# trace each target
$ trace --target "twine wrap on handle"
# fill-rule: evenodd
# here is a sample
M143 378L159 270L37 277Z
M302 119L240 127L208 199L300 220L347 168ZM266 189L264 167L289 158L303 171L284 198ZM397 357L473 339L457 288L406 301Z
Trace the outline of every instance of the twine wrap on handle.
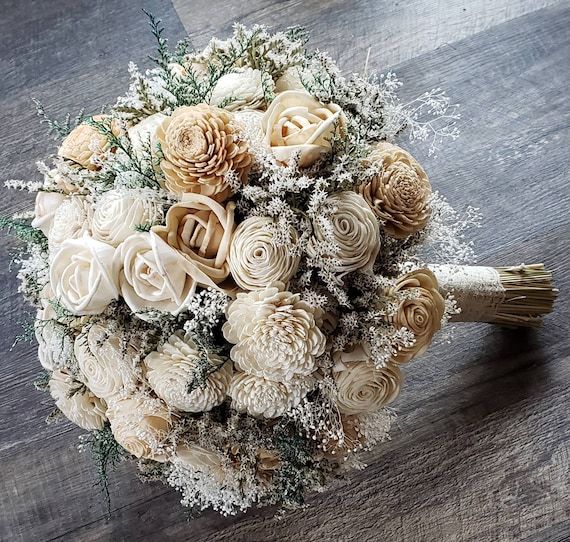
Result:
M499 268L475 266L445 265L430 265L429 267L437 277L440 291L443 295L452 294L462 312L453 317L451 321L474 322L486 322L514 326L534 327L540 324L542 316L551 312L558 290L553 287L551 272L545 269L543 264L535 264Z

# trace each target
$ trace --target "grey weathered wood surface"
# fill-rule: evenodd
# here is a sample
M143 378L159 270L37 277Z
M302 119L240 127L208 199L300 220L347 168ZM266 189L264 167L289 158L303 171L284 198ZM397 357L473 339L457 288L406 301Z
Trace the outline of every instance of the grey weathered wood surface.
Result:
M76 454L77 430L67 425L43 425L51 405L29 385L38 369L33 346L10 347L25 312L6 262L16 245L3 234L0 245L1 314L0 326L0 540L57 540L350 541L561 541L570 539L569 416L570 206L568 139L570 135L570 114L567 99L570 82L570 7L567 2L530 1L372 1L340 2L255 0L246 3L175 0L179 20L170 2L149 0L141 3L166 19L172 38L183 35L182 21L199 46L212 34L225 35L234 20L285 26L305 23L313 32L313 45L329 50L347 71L361 68L371 46L370 69L394 68L404 81L403 94L410 97L435 86L442 86L462 105L461 138L444 149L436 160L419 155L437 188L459 207L468 203L481 207L485 217L482 228L470 233L482 263L497 264L543 261L555 269L561 296L555 312L538 332L509 331L474 324L458 327L452 345L435 345L428 354L407 368L407 384L396 406L401 414L392 441L370 455L370 466L333 490L309 498L309 507L275 520L270 509L257 511L231 519L208 513L188 524L177 502L177 494L159 485L140 485L130 467L122 466L112 480L113 516L109 521L93 484L94 474L87 458ZM0 178L33 178L35 162L51 150L33 116L28 98L37 96L55 112L85 108L92 112L125 89L127 60L141 62L153 46L137 2L4 0L0 22ZM0 213L29 203L30 196L1 192Z

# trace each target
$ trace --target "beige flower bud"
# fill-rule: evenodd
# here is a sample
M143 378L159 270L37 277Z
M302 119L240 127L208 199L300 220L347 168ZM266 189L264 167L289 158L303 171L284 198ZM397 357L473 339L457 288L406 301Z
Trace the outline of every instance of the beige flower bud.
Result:
M299 153L299 167L307 167L311 165L324 155L331 151L331 139L335 133L340 133L344 128L345 121L340 107L335 104L322 104L305 91L293 90L288 90L277 95L268 108L263 118L262 125L267 143L271 148L276 159L282 163L288 163L292 156Z
M404 275L398 281L393 293L402 293L407 291L412 294L406 299L402 300L396 313L392 318L392 324L398 328L405 327L415 335L415 342L412 346L401 349L393 360L398 363L404 363L425 352L429 346L436 332L440 330L445 308L445 302L439 291L436 277L429 269L420 269Z
M383 227L388 235L397 239L403 239L423 229L426 225L430 217L429 200L431 193L431 186L425 172L418 162L406 151L389 143L381 142L368 157L367 162L378 162L381 166L380 172L368 183L360 186L359 190L377 217L383 221Z
M231 113L205 104L201 104L190 107L181 107L175 110L171 117L166 118L158 129L157 134L164 156L161 167L166 177L166 187L172 192L178 194L189 192L209 196L219 201L227 199L232 191L226 180L226 175L233 171L242 182L246 182L251 160L246 143L238 139L233 122Z
M275 93L281 93L290 90L305 91L305 88L302 83L298 67L289 67L279 78L275 83Z
M260 70L249 68L245 68L240 71L223 75L216 84L212 92L210 99L210 104L231 111L236 111L240 109L257 109L262 108L265 102L264 90Z
M265 217L250 217L238 225L233 237L229 253L229 265L232 276L240 288L247 290L254 290L259 289L278 281L287 284L297 270L300 260L299 256L292 255L286 246L277 244L269 227L272 223L272 219ZM296 242L298 238L297 232L291 227L290 234L292 243Z
M220 482L224 480L225 476L223 468L222 459L218 453L207 449L194 443L186 442L177 446L175 454L172 459L173 463L190 467L193 469L211 474Z
M36 196L35 203L34 218L31 223L32 227L36 228L42 231L47 237L51 228L56 211L65 200L66 198L64 195L57 192L49 192L39 191Z
M190 336L179 332L170 337L166 343L147 356L144 362L147 369L146 376L150 386L159 397L164 400L166 404L179 410L187 412L203 412L208 411L222 403L226 397L233 371L232 364L214 354L207 354L207 362L211 367L212 372L206 373L204 382L194 380L200 378L199 368L203 361L204 353L200 351ZM192 383L196 384L193 390L189 391L188 386Z
M187 275L203 287L221 288L221 284L227 279L230 273L228 258L232 236L234 229L234 213L235 205L232 201L222 205L209 197L198 194L184 194L181 202L172 206L167 212L165 225L152 227L153 232L181 255L181 264Z
M88 430L94 430L102 428L107 418L105 413L106 409L106 404L94 395L80 382L76 380L65 370L57 370L52 373L49 383L50 393L60 411L72 422L82 428Z
M168 460L166 446L173 421L173 417L162 401L141 394L125 398L111 401L108 407L107 415L110 423L112 432L117 442L130 453L138 458L144 458L162 462Z
M358 345L345 352L336 352L333 356L336 362L335 369L333 373L337 388L337 405L340 412L346 415L351 415L371 413L392 402L398 395L402 379L399 368L395 365L390 364L380 369L374 366L365 347Z
M331 256L339 260L336 271L343 274L357 270L370 271L374 264L377 255L380 249L380 235L378 221L363 198L354 192L346 191L333 194L327 198L326 203L335 209L330 218L333 240L338 247L338 251ZM328 230L321 223L313 222L314 241L309 243L307 251L313 258L317 254L315 241L323 243L330 242L327 234Z

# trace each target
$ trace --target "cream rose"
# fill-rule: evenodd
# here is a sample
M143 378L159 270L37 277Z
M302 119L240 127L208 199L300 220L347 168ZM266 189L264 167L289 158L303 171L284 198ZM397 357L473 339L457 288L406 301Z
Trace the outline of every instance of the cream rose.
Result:
M54 214L51 226L48 235L50 254L52 257L56 253L64 242L71 239L77 239L90 232L91 226L91 207L86 197L82 196L69 196L63 201Z
M115 248L85 235L81 238L68 240L63 243L51 262L50 269L50 280L54 294L54 298L62 303L66 309L76 315L93 315L102 313L111 301L118 298L118 269L114 259Z
M239 369L252 375L279 382L288 382L297 377L310 375L315 369L315 358L324 352L326 339L315 323L314 309L300 299L299 295L284 291L275 286L247 293L239 293L227 310L227 321L223 327L223 334L228 342L235 344L231 351L230 356Z
M161 113L156 113L145 118L127 130L128 136L131 142L132 148L137 157L142 158L149 149L152 157L156 157L157 146L158 140L157 135L157 131L159 127L167 117Z
M198 348L190 336L179 332L170 337L166 343L147 356L144 362L146 369L146 377L150 386L159 397L164 400L166 404L179 410L187 412L203 412L208 411L222 403L226 397L233 371L232 364L214 354L206 354ZM199 371L206 355L211 369L210 375ZM189 390L190 384L195 389Z
M410 361L414 357L420 355L427 350L436 332L440 330L445 308L445 302L439 291L436 277L429 269L420 269L405 275L399 279L392 293L394 294L403 293L411 294L401 301L397 310L391 319L393 325L398 328L406 328L415 335L415 343L409 347L402 348L394 358L395 363L402 363Z
M230 269L227 260L234 227L234 214L235 204L231 202L220 204L211 198L197 194L185 194L181 202L172 206L167 213L165 226L154 226L151 231L181 255L180 263L186 273L198 284L204 287L221 288L221 284L229 277Z
M39 191L36 196L35 203L34 218L31 224L34 228L41 230L47 237L51 228L56 211L65 200L65 196L62 193Z
M338 251L330 255L340 262L335 267L336 271L343 274L357 270L371 271L380 248L380 234L378 221L363 198L354 192L344 191L329 196L325 203L334 210L329 219L331 229L318 222L313 222L313 231L314 239L310 241L307 250L310 256L315 257L319 255L319 244L324 244L332 242L338 247Z
M162 220L162 207L160 203L152 199L151 195L139 190L111 190L104 193L96 204L91 223L92 234L94 238L116 247L129 236L135 233L135 227L149 225Z
M402 379L400 371L396 365L390 364L380 369L374 366L365 347L361 345L356 345L346 352L338 352L332 355L336 362L335 369L333 373L337 388L337 405L340 412L346 415L366 414L371 413L392 402L398 395Z
M138 377L135 365L137 351L131 344L123 345L119 336L98 324L93 324L88 330L77 337L74 344L74 351L82 378L94 395L107 401L119 394L131 394L135 389L138 382Z
M245 68L240 71L227 74L221 77L216 84L212 92L210 99L210 104L231 111L247 108L252 109L259 109L265 104L265 97L261 73L258 69Z
M66 370L57 370L52 373L49 383L50 393L60 411L72 422L82 428L88 430L94 430L102 428L107 418L105 413L106 409L106 404L94 395L80 382L76 380Z
M340 106L333 104L322 104L305 91L295 90L288 90L277 95L268 108L264 116L262 124L267 144L271 147L276 159L280 162L287 164L294 154L299 153L299 167L306 167L311 165L324 155L331 151L331 140L335 133L341 133L345 122Z
M144 458L162 462L168 460L168 439L173 423L173 417L162 401L142 394L111 401L108 406L107 414L113 435L120 445L137 458Z
M300 260L299 256L292 255L286 246L277 244L269 227L272 223L272 219L265 217L250 217L238 225L233 237L229 253L229 268L234 279L240 288L247 290L254 290L262 288L276 281L288 283L297 270ZM293 244L298 240L297 232L291 228L290 233L290 239Z
M142 319L148 319L144 312L154 310L176 314L186 306L194 294L197 285L186 273L184 267L184 258L180 253L171 247L153 232L131 235L119 246L116 253L115 262L118 267L122 267L119 276L119 283L122 296L133 312Z

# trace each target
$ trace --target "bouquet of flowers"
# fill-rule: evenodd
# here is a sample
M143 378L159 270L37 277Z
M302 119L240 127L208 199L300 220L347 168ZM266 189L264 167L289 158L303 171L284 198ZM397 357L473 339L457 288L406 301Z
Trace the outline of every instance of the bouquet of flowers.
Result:
M409 103L401 103L395 94L400 84L393 74L344 76L325 53L307 50L307 34L299 28L271 34L265 27L236 25L229 40L212 39L203 51L194 51L186 40L170 50L158 20L149 18L159 46L155 66L142 73L131 63L132 82L126 94L100 114L53 122L38 103L39 115L62 140L49 166L41 162L42 182L8 181L8 186L37 192L34 211L1 221L27 241L26 255L19 257L21 292L37 309L34 328L43 375L36 383L52 395L56 408L51 418L63 415L86 431L79 446L93 450L105 486L108 467L122 459L134 459L143 478L163 481L181 492L183 504L198 510L211 507L225 514L264 504L298 505L307 491L321 488L351 468L362 466L359 453L387 439L396 413L390 408L403 383L402 366L427 350L435 335L450 321L481 321L512 325L534 325L551 309L555 295L550 274L541 265L495 268L467 266L475 257L464 233L479 220L475 208L458 214L431 185L425 170L410 153L394 143L406 130L410 141L425 141L433 153L445 138L456 138L457 110L439 88Z

